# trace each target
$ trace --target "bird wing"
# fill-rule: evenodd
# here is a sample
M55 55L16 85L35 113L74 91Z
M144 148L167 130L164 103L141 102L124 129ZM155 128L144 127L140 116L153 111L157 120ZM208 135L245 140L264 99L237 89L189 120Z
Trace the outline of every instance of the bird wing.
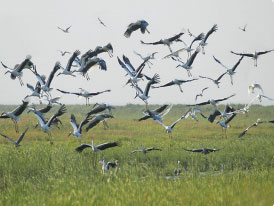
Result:
M125 37L128 38L130 37L132 32L135 31L141 27L141 25L140 21L135 22L137 23L132 23L128 25L127 29L124 34Z
M219 60L214 56L213 55L214 60L227 70L230 68L227 67L223 64L222 64L220 60Z
M171 86L175 84L172 80L171 82L169 82L163 85L159 86L153 87L154 88L166 87Z
M123 61L124 61L126 65L128 65L131 70L132 73L133 71L134 73L135 69L131 63L129 59L129 58L124 55L123 56Z
M221 115L221 112L220 111L216 109L216 110L213 111L207 119L208 119L208 121L212 122L210 123L214 122L215 118L220 115Z
M238 138L240 138L245 135L248 130L253 127L258 125L258 121L257 121L248 127L242 132L238 135Z
M28 130L28 128L26 129L25 130L20 136L16 142L16 145L19 145L25 135Z
M119 58L118 56L117 58L119 63L122 67L128 74L129 75L133 78L134 76L132 73L127 67Z
M210 87L205 87L207 88L202 89L202 93L209 88Z
M244 57L245 56L241 56L241 57L235 65L233 66L232 71L234 72Z
M78 96L82 96L82 94L80 93L73 92L69 92L58 89L55 89L62 93L67 94L73 94Z
M163 151L161 149L152 147L151 148L147 148L146 151L150 151L154 150Z
M97 144L97 149L102 150L104 150L108 148L114 147L120 145L116 142L111 142L113 143L105 143L98 145Z
M148 81L150 82L148 82L144 91L144 93L147 97L150 89L150 87L152 84L156 84L160 82L160 78L159 74L156 73L151 80Z
M142 152L142 150L134 150L130 153L132 154L133 153L139 152Z
M52 106L53 105L49 104L44 108L42 108L38 110L37 111L43 114L44 114L50 111L52 107Z
M41 113L37 112L39 111L34 110L34 113L35 115L38 119L41 125L45 125L46 123L45 119L44 118Z
M80 153L81 152L85 149L89 147L93 147L91 145L87 144L81 144L80 146L76 148L76 151Z
M31 85L27 83L27 88L29 88L33 93L34 91L34 87Z
M259 84L254 84L254 88L260 89L262 92L263 94L264 92L262 86Z
M230 52L236 55L246 56L249 57L253 57L253 54L247 53L237 53L232 51Z
M173 129L177 123L181 120L188 114L189 110L187 112L174 122L173 121L172 125L169 126Z
M164 105L154 110L154 112L160 113L164 111L169 105L167 104Z
M265 98L271 101L274 101L274 99L271 98L264 95L260 95L260 96Z
M49 128L52 122L55 118L60 116L64 114L66 112L66 108L64 104L62 105L61 106L57 112L51 117L47 123L48 125Z
M99 123L100 123L101 120L99 118L95 117L89 122L89 123L86 128L86 132L87 131L95 126Z
M20 116L24 111L26 109L29 102L30 101L24 100L22 101L23 103L12 111L12 113L16 116Z
M200 51L201 50L200 47L197 47L197 48L194 53L193 53L189 59L186 64L190 66L191 66L193 62L197 55Z
M202 102L197 104L189 105L186 106L200 106L210 104L210 101L205 101L207 102Z
M195 41L199 41L203 39L205 37L204 33L199 34L198 36L194 38L190 45L190 49L192 46Z
M78 129L78 127L75 116L73 115L75 114L71 114L71 121L70 122L72 126L74 131L77 131Z
M184 149L183 147L183 150L193 152L202 152L204 150L202 149Z
M160 41L148 43L144 42L141 40L140 42L143 44L150 45L154 45L163 44L163 43L160 39Z
M52 81L54 76L58 69L60 69L60 64L61 63L57 62L54 67L49 76L47 80L46 86L49 87L50 87L50 85Z
M139 53L134 50L133 53L137 55L142 59L144 59L144 57Z
M77 56L80 55L80 51L78 50L76 50L69 59L67 63L66 70L70 71L72 64Z
M212 81L213 81L215 80L209 77L206 77L198 75L200 76L198 77L208 79Z
M231 115L225 122L225 124L227 124L238 114L235 113Z
M221 79L227 72L226 72L222 74L217 78L217 81L220 81Z
M162 121L157 118L156 119L154 115L153 117L152 117L154 121L158 122L160 124L164 127L166 128L167 127Z
M204 38L204 42L206 42L207 38L214 32L216 32L218 28L217 25L218 24L214 24L212 28L209 30Z
M34 67L34 71L33 72L40 83L41 85L45 85L46 82L45 81L41 76L40 73L39 75L36 69L36 67Z
M171 42L178 40L184 33L182 32L172 37L168 38L168 41Z
M225 98L215 100L215 102L223 101L228 99L236 95L234 94L230 96Z
M260 55L268 53L274 51L274 49L266 51L262 52L258 52L257 55Z
M80 130L80 134L82 131L82 127L90 121L93 117L88 114L87 114L86 118L83 120L81 122L79 126Z
M7 139L13 143L14 144L16 144L14 140L5 135L0 133L0 137L1 136Z
M66 32L67 31L72 27L70 26L66 28Z
M94 114L104 111L106 109L106 105L104 103L103 105L99 104L95 104L91 111L87 114L89 115Z

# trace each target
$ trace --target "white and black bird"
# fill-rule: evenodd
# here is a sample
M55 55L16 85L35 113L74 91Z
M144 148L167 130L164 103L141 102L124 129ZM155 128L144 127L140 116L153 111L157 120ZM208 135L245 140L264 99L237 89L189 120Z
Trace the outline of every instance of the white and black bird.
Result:
M208 153L219 151L223 149L223 148L216 149L214 148L201 148L199 149L183 149L184 151L195 152L201 153L205 155L210 154Z
M186 50L188 54L188 59L191 55L192 50L193 52L192 46L194 42L202 40L205 36L204 33L202 33L200 34L192 40L191 44L189 46L183 41L182 41L185 46L185 50Z
M248 94L252 93L253 94L254 94L254 90L257 89L259 89L262 93L263 94L264 93L263 89L261 85L257 83L256 83L249 85L248 90Z
M58 50L56 50L60 52L61 56L65 56L67 54L71 54L71 53L67 51Z
M214 60L227 70L227 71L226 73L230 76L231 80L231 84L233 85L233 76L236 72L235 73L236 68L237 68L244 57L243 55L232 68L229 68L227 67L223 64L218 59L213 56Z
M216 79L213 79L209 77L201 76L199 75L200 78L209 79L210 80L219 88L220 81L222 78L226 73L226 72L222 74Z
M89 144L82 144L78 147L76 149L77 152L82 152L84 149L89 148L90 148L95 152L101 151L109 148L115 147L120 145L120 143L118 142L109 142L97 145L94 145L94 141L92 139L92 143L91 145Z
M271 98L261 94L258 94L257 97L260 102L262 102L262 98L272 101L274 101L274 98Z
M200 109L195 107L192 107L185 116L184 118L187 119L189 117L190 117L195 120L198 121L196 113L200 113L202 116L202 113Z
M21 78L22 78L23 74L23 69L30 69L33 67L33 63L31 61L31 56L29 55L27 55L25 59L22 63L18 64L15 65L13 69L6 66L2 61L1 63L3 67L7 70L5 73L5 74L10 73L10 78L14 80L15 80L17 77L19 81L21 86L25 85L24 84Z
M175 68L181 67L185 69L186 69L187 72L189 77L193 75L191 74L190 70L192 69L192 65L197 55L200 51L200 47L197 47L195 51L187 61L185 64L184 62L180 60L176 60L178 61L182 64L180 64Z
M79 54L80 56L80 51L78 50L76 50L69 59L67 63L66 68L63 68L63 71L57 74L57 76L62 75L60 74L66 75L70 75L74 77L76 76L72 73L76 72L76 70L72 71L71 70L72 65L75 59Z
M217 103L228 99L236 95L234 94L232 95L229 96L229 97L218 99L209 99L208 101L199 103L198 104L188 105L186 106L200 106L210 104L214 106L216 106Z
M263 52L259 52L255 51L254 53L238 53L231 51L232 54L233 52L233 54L247 57L251 57L254 61L254 66L257 67L257 59L258 59L260 55L266 54L270 52L274 51L274 49L270 50L264 51Z
M226 131L230 126L228 123L234 119L234 117L238 114L234 113L230 116L230 117L223 120L222 121L218 120L213 120L217 123L215 124L218 124L222 127L224 131L225 137L227 137L226 132Z
M185 33L182 32L178 34L166 39L162 39L158 41L150 43L143 42L141 39L141 43L143 44L150 45L160 45L162 44L168 46L169 49L171 53L173 52L170 46L171 46L172 43L178 41L176 42L181 41L183 41L179 38Z
M46 81L46 78L43 74L42 76L37 72L36 67L34 67L34 71L33 72L38 80L40 82L42 91L46 94L46 95L51 97L50 91L54 88L51 88L50 86L51 84L55 74L60 68L60 63L61 62L57 61L54 66L54 67Z
M78 141L80 141L82 136L82 128L85 124L89 123L88 122L92 117L91 118L89 114L87 115L86 115L85 119L82 120L79 125L77 124L76 119L74 115L75 114L71 114L71 120L70 122L73 128L73 132L70 132L68 136L72 135L76 137L77 137Z
M142 152L144 154L148 153L146 152L155 151L163 151L161 149L153 147L149 148L144 148L142 147L144 146L140 145L140 149L136 150L134 150L130 153L133 154L131 153Z
M219 116L223 119L225 119L226 120L230 115L235 113L236 110L231 106L230 105L226 105L226 106L223 112L219 111L221 110L216 109L212 112L210 114L208 118L207 119L208 121L212 123L213 122L214 122L216 117ZM201 115L206 118L203 114Z
M97 20L98 18L99 23L105 27L107 27L103 21L98 17Z
M209 88L210 87L206 87L204 88L203 88L201 92L195 96L195 102L196 102L198 97L203 97L203 92Z
M19 145L22 140L23 139L25 135L28 130L28 129L29 128L25 129L25 131L21 134L17 140L18 141L15 141L11 138L5 135L0 133L0 137L1 136L7 139L12 142L15 146L16 147L21 146Z
M36 84L35 88L31 85L27 83L27 88L28 88L33 92L29 95L26 96L28 97L32 97L30 96L37 97L40 99L41 95L41 83L38 81Z
M136 89L136 94L135 98L138 97L145 102L146 106L148 105L147 99L151 96L148 96L151 85L156 84L160 82L160 76L157 74L156 74L152 77L154 78L150 78L146 76L145 77L149 80L146 86L144 92L139 86L135 85L131 85Z
M13 122L15 127L15 131L18 133L19 132L17 123L20 119L20 115L24 112L27 107L29 103L29 99L27 98L23 100L21 105L20 105L13 110L14 111L8 112L4 112L0 115L0 119L6 119L10 118Z
M180 167L180 161L177 161L177 169L174 170L174 175L178 176L179 175L180 175L182 171Z
M105 114L97 114L91 118L91 119L88 124L86 128L86 132L87 132L92 128L94 127L101 122L103 122L104 128L108 128L108 126L106 122L107 119L110 118L114 118L111 114L107 114L103 113Z
M257 120L257 121L248 127L242 132L238 135L238 138L240 138L245 135L247 131L251 128L260 125L258 124L269 123L274 123L274 120L268 121L260 121L260 119Z
M244 24L246 25L242 28L243 27L239 27L240 30L244 32L246 32L246 30L247 24Z
M62 115L66 112L66 108L65 105L62 105L54 115L47 121L41 113L35 110L33 111L35 115L38 119L40 124L41 129L51 137L51 134L49 132L52 124L54 120L58 117Z
M161 119L169 112L172 107L172 105L164 104L166 105L164 105L153 110L150 110L148 109L143 112L144 116L138 119L138 121L141 121L146 120L150 118L153 118L155 116L160 119Z
M72 27L70 26L65 29L61 28L57 26L57 28L64 32L65 33L69 33L69 29Z
M160 86L152 86L152 88L158 88L171 86L176 85L179 87L180 92L184 93L183 92L183 91L181 87L181 85L185 83L190 82L197 80L199 79L181 80L183 79L175 79L173 80L172 81Z
M150 33L147 28L148 25L150 25L146 22L148 21L142 20L138 20L137 22L129 24L126 31L125 31L124 35L127 39L128 38L131 36L132 32L136 31L136 30L140 29L143 34L147 31L147 33Z
M78 88L80 89L80 92L69 92L58 89L55 89L58 91L65 94L71 94L75 95L79 97L83 97L86 98L86 105L89 105L89 99L95 96L106 92L110 92L112 90L106 90L98 92L89 92L86 90L82 88Z
M212 28L208 31L204 38L201 40L200 45L202 48L202 53L205 54L205 52L204 48L207 44L207 42L206 42L208 38L212 33L217 31L218 27L217 28L217 24L214 24Z
M116 172L117 172L118 162L118 160L115 160L115 162L107 162L104 160L104 156L101 161L98 162L101 164L102 164L102 174L107 173L109 173L110 168L116 168Z
M146 62L149 67L152 65L153 65L151 61L149 60L155 59L155 54L159 53L158 52L154 52L146 56L144 56L139 53L135 51L134 50L134 54L135 54L141 58L144 62Z
M89 111L88 115L96 114L102 112L106 110L108 110L111 115L112 115L112 110L116 108L115 107L109 104L101 103L95 103L92 108L90 112Z

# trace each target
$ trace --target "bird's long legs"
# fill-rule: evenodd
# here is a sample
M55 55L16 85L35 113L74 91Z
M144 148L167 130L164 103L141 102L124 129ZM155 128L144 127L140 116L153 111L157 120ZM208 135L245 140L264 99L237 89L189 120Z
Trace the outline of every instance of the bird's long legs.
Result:
M17 122L14 122L15 130L17 134L19 131Z

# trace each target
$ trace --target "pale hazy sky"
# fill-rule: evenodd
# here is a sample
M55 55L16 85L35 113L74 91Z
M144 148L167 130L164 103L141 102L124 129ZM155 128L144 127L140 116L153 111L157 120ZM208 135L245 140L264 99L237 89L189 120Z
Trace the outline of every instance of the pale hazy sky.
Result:
M52 96L62 96L61 102L68 104L85 103L85 99L79 99L73 95L64 95L55 90L56 88L76 92L80 86L91 92L109 89L113 91L92 98L90 103L103 102L114 104L143 104L142 100L135 98L135 90L129 87L123 87L127 79L125 72L119 65L117 61L117 56L126 55L136 67L142 62L133 52L133 49L145 55L157 51L159 59L168 54L169 50L164 46L153 46L140 44L140 40L148 42L170 37L188 27L194 34L205 33L216 23L219 29L209 37L205 55L199 53L194 63L192 73L194 77L201 75L217 78L225 70L212 59L213 54L227 66L233 66L240 57L230 53L231 50L238 52L250 52L274 49L274 2L270 0L232 0L228 1L218 0L197 0L193 1L179 0L170 1L156 0L145 0L131 1L127 0L105 1L81 0L77 1L67 0L50 0L46 1L32 0L17 1L12 0L1 3L0 14L1 35L0 40L0 60L11 67L23 61L29 53L39 73L49 75L56 61L61 61L62 65L66 66L69 55L62 57L57 50L67 50L72 52L78 49L83 53L98 46L102 46L111 42L114 48L114 57L110 58L106 53L100 55L107 63L108 71L102 71L97 68L89 72L91 80L87 81L81 75L75 78L68 76L59 76L54 78L51 85L54 89ZM248 85L256 82L262 85L266 95L274 98L273 75L274 52L261 56L258 60L258 67L253 67L253 60L245 57L237 69L234 78L234 86L231 85L229 76L223 77L219 90L212 82L203 79L183 85L184 94L180 92L177 86L151 90L149 103L153 104L174 103L194 103L195 96L202 88L209 86L210 88L198 102L207 100L211 98L221 98L236 93L235 97L227 102L240 103L247 103L253 98L247 94ZM37 79L28 69L24 71L23 81L26 85L21 87L18 80L11 80L9 75L4 75L4 69L1 69L0 74L1 85L0 90L1 95L0 104L18 104L30 91L26 86L27 82L35 86ZM169 59L153 61L153 66L150 70L147 66L143 71L151 77L154 73L159 73L161 78L161 85L175 79L189 79L185 70L176 68L177 63ZM127 25L141 19L145 19L149 24L148 28L151 33L142 34L138 30L128 39L123 36ZM56 26L64 27L72 26L68 34L61 32ZM172 45L172 49L176 50L184 46L180 42ZM189 44L191 38L185 33L181 38ZM97 17L101 18L107 26L106 28L99 24ZM240 31L237 27L247 25L247 32ZM146 81L140 83L140 87L144 89ZM186 53L181 55L182 59L186 60ZM265 99L264 104L274 104Z

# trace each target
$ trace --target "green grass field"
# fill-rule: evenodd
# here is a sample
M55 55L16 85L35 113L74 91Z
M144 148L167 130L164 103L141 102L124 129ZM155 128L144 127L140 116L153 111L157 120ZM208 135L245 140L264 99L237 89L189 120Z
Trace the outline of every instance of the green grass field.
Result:
M173 132L173 139L169 139L162 126L151 120L140 122L135 121L142 116L143 106L139 105L129 105L116 108L113 113L115 118L108 120L109 129L104 130L102 123L92 129L82 137L82 143L91 143L92 138L98 144L111 141L120 141L122 146L95 153L87 149L78 154L75 149L79 144L74 136L68 137L68 133L72 130L70 123L70 113L74 114L78 122L82 120L85 113L92 107L75 105L77 106L67 106L67 113L60 118L64 125L59 131L56 127L52 131L54 145L50 144L47 136L40 128L34 129L37 120L33 113L24 113L19 122L20 134L26 127L30 128L22 142L20 147L16 148L8 141L1 137L0 142L0 205L105 205L173 205L263 205L274 205L274 125L268 124L263 124L250 130L242 139L238 139L238 134L259 118L263 120L273 120L274 114L274 106L265 107L259 106L252 106L248 115L239 114L231 123L227 133L228 138L224 138L222 129L219 125L211 124L200 117L198 122L191 119L183 120L176 125ZM118 160L118 170L112 174L102 174L99 161L103 157L108 161ZM169 125L186 111L186 107L181 105L174 105L170 113L165 117L164 121ZM0 119L0 132L16 139L20 135L15 133L12 121ZM224 148L223 150L207 155L198 154L185 151L181 148L199 148L203 146L213 148ZM164 151L154 151L145 155L141 153L130 154L131 150L138 149L140 144L146 147L158 147ZM180 159L182 172L179 178L173 178L178 161ZM14 106L0 106L0 112L13 110ZM208 115L212 107L201 108ZM58 109L57 105L49 116ZM242 105L232 105L237 108Z

